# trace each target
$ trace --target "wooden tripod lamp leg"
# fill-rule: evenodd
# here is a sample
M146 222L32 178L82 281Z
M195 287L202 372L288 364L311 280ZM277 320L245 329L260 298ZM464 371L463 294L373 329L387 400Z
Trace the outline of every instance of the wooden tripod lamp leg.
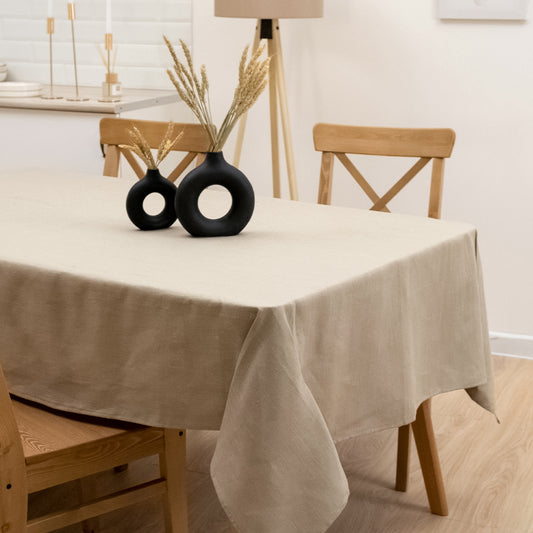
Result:
M266 38L268 42L268 52L271 59L269 78L270 113L271 131L273 188L273 195L277 198L281 197L279 141L278 136L278 101L279 105L282 127L290 196L291 200L298 200L298 195L292 138L291 134L283 62L278 19L259 20L257 24L253 47L254 52L258 47L262 37ZM247 119L247 112L240 119L235 149L233 165L239 168ZM264 28L268 28L265 33L270 33L270 26L272 30L272 36L261 35Z
M277 81L275 65L278 59L274 50L273 39L268 39L268 54L271 59L269 74L269 86L270 108L271 142L272 171L273 183L273 194L274 198L281 198L280 164L279 159L278 121L277 90Z
M246 127L248 113L247 112L242 115L240 120L239 125L236 142L233 162L233 166L238 168L240 164L240 160L242 152L242 148L244 139L244 135ZM260 35L261 21L258 19L255 32L252 50L252 54L256 51L259 46L260 42Z
M293 148L290 127L286 88L279 25L278 19L273 19L273 36L272 40L274 53L276 58L274 64L276 71L277 85L283 134L290 194L291 200L298 200L298 193L295 168Z

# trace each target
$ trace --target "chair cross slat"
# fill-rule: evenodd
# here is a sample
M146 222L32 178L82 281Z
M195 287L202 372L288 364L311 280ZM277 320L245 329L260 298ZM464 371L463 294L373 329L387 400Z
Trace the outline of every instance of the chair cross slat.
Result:
M374 204L374 207L381 199L379 195L378 195L368 182L359 171L346 155L342 153L336 153L337 158L341 161L344 166L353 177ZM385 211L390 212L388 208L384 205L381 210Z
M144 177L145 173L133 154L130 150L119 148L119 153L125 157L130 166L134 171L138 178L141 179Z
M408 184L429 162L432 158L420 158L378 201L371 207L371 210L379 211L385 206Z
M333 156L336 156L373 203L371 210L389 211L387 204L433 159L428 216L434 218L440 218L443 183L444 159L450 156L455 142L455 133L452 129L402 128L381 128L350 126L323 123L314 125L313 134L315 149L322 152L318 202L322 204L330 204L332 192ZM362 175L346 154L359 154L381 156L408 157L418 157L418 161L381 197L376 192L370 184Z
M192 162L198 154L193 152L189 152L181 161L175 169L171 173L168 177L169 181L175 182L176 180L185 170Z

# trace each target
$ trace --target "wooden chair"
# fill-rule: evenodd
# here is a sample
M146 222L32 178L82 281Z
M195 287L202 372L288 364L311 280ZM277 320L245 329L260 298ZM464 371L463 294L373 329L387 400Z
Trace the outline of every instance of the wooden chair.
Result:
M185 484L185 432L181 430L151 428L134 424L106 421L89 417L71 416L27 402L10 398L3 373L0 367L0 531L19 533L45 533L153 498L161 498L165 508L166 531L170 533L184 533L188 532ZM151 455L160 455L160 478L80 504L76 507L27 520L28 494L82 478Z
M141 166L138 159L129 150L120 148L119 145L131 144L129 132L134 125L138 127L153 150L158 148L168 127L168 122L161 122L141 120L134 120L115 118L105 118L100 121L100 142L103 152L105 147L105 161L103 175L117 177L119 171L120 155L124 156L140 180L147 173ZM209 149L209 139L203 127L199 124L175 123L175 135L184 130L184 135L174 144L173 151L188 152L167 178L174 182L197 157L199 165L203 160L205 152Z
M130 131L134 125L140 130L152 149L157 149L166 133L169 123L163 122L114 118L105 118L100 120L100 145L105 158L103 176L118 177L121 155L125 158L139 179L145 177L146 171L141 165L138 158L129 150L121 148L119 146L131 144ZM182 130L185 134L174 144L173 151L187 152L181 161L167 177L170 181L175 182L179 177L196 158L198 166L204 159L210 143L209 138L201 124L175 123L174 135L178 135ZM115 467L115 472L121 472L127 469L128 464Z
M389 211L387 204L433 159L428 215L432 218L440 218L444 168L444 158L450 157L455 141L455 131L448 129L377 128L338 125L321 123L316 125L313 130L315 149L322 152L322 158L319 187L318 203L330 205L331 200L333 168L334 158L337 157L374 204L370 210ZM379 156L418 157L418 161L381 197L376 192L351 161L346 154L359 154Z
M322 152L318 199L319 204L331 204L333 169L335 157L341 162L372 202L371 210L389 211L387 205L433 158L428 214L432 218L440 218L442 197L444 166L444 159L451 156L455 140L455 132L450 129L374 128L319 123L314 126L313 133L315 149ZM447 503L430 414L430 400L426 400L418 409L416 419L412 424L399 428L397 457L396 490L407 491L409 462L410 428L412 428L419 457L429 503L432 513L444 516L448 514ZM414 157L419 158L410 169L383 195L379 196L346 154L355 154L379 156Z

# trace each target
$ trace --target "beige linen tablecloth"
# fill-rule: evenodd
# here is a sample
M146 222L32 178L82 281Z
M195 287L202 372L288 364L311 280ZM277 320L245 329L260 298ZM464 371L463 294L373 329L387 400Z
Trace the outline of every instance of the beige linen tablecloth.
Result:
M485 311L474 228L464 224L259 198L252 221L239 237L193 239L178 225L159 232L140 232L129 222L124 208L130 181L93 176L53 175L36 171L0 178L0 357L13 393L57 408L159 426L221 430L211 470L220 501L239 531L246 533L323 533L342 510L348 498L348 487L333 441L411 422L421 401L441 392L465 388L480 405L492 411L492 382ZM217 204L220 193L212 192L205 201Z

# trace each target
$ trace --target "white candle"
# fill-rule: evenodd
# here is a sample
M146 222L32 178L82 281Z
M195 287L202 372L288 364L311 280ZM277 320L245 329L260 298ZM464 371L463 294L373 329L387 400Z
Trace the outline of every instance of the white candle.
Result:
M111 8L111 0L106 0L106 33L111 34L112 32Z
M53 18L53 0L48 0L48 18Z

